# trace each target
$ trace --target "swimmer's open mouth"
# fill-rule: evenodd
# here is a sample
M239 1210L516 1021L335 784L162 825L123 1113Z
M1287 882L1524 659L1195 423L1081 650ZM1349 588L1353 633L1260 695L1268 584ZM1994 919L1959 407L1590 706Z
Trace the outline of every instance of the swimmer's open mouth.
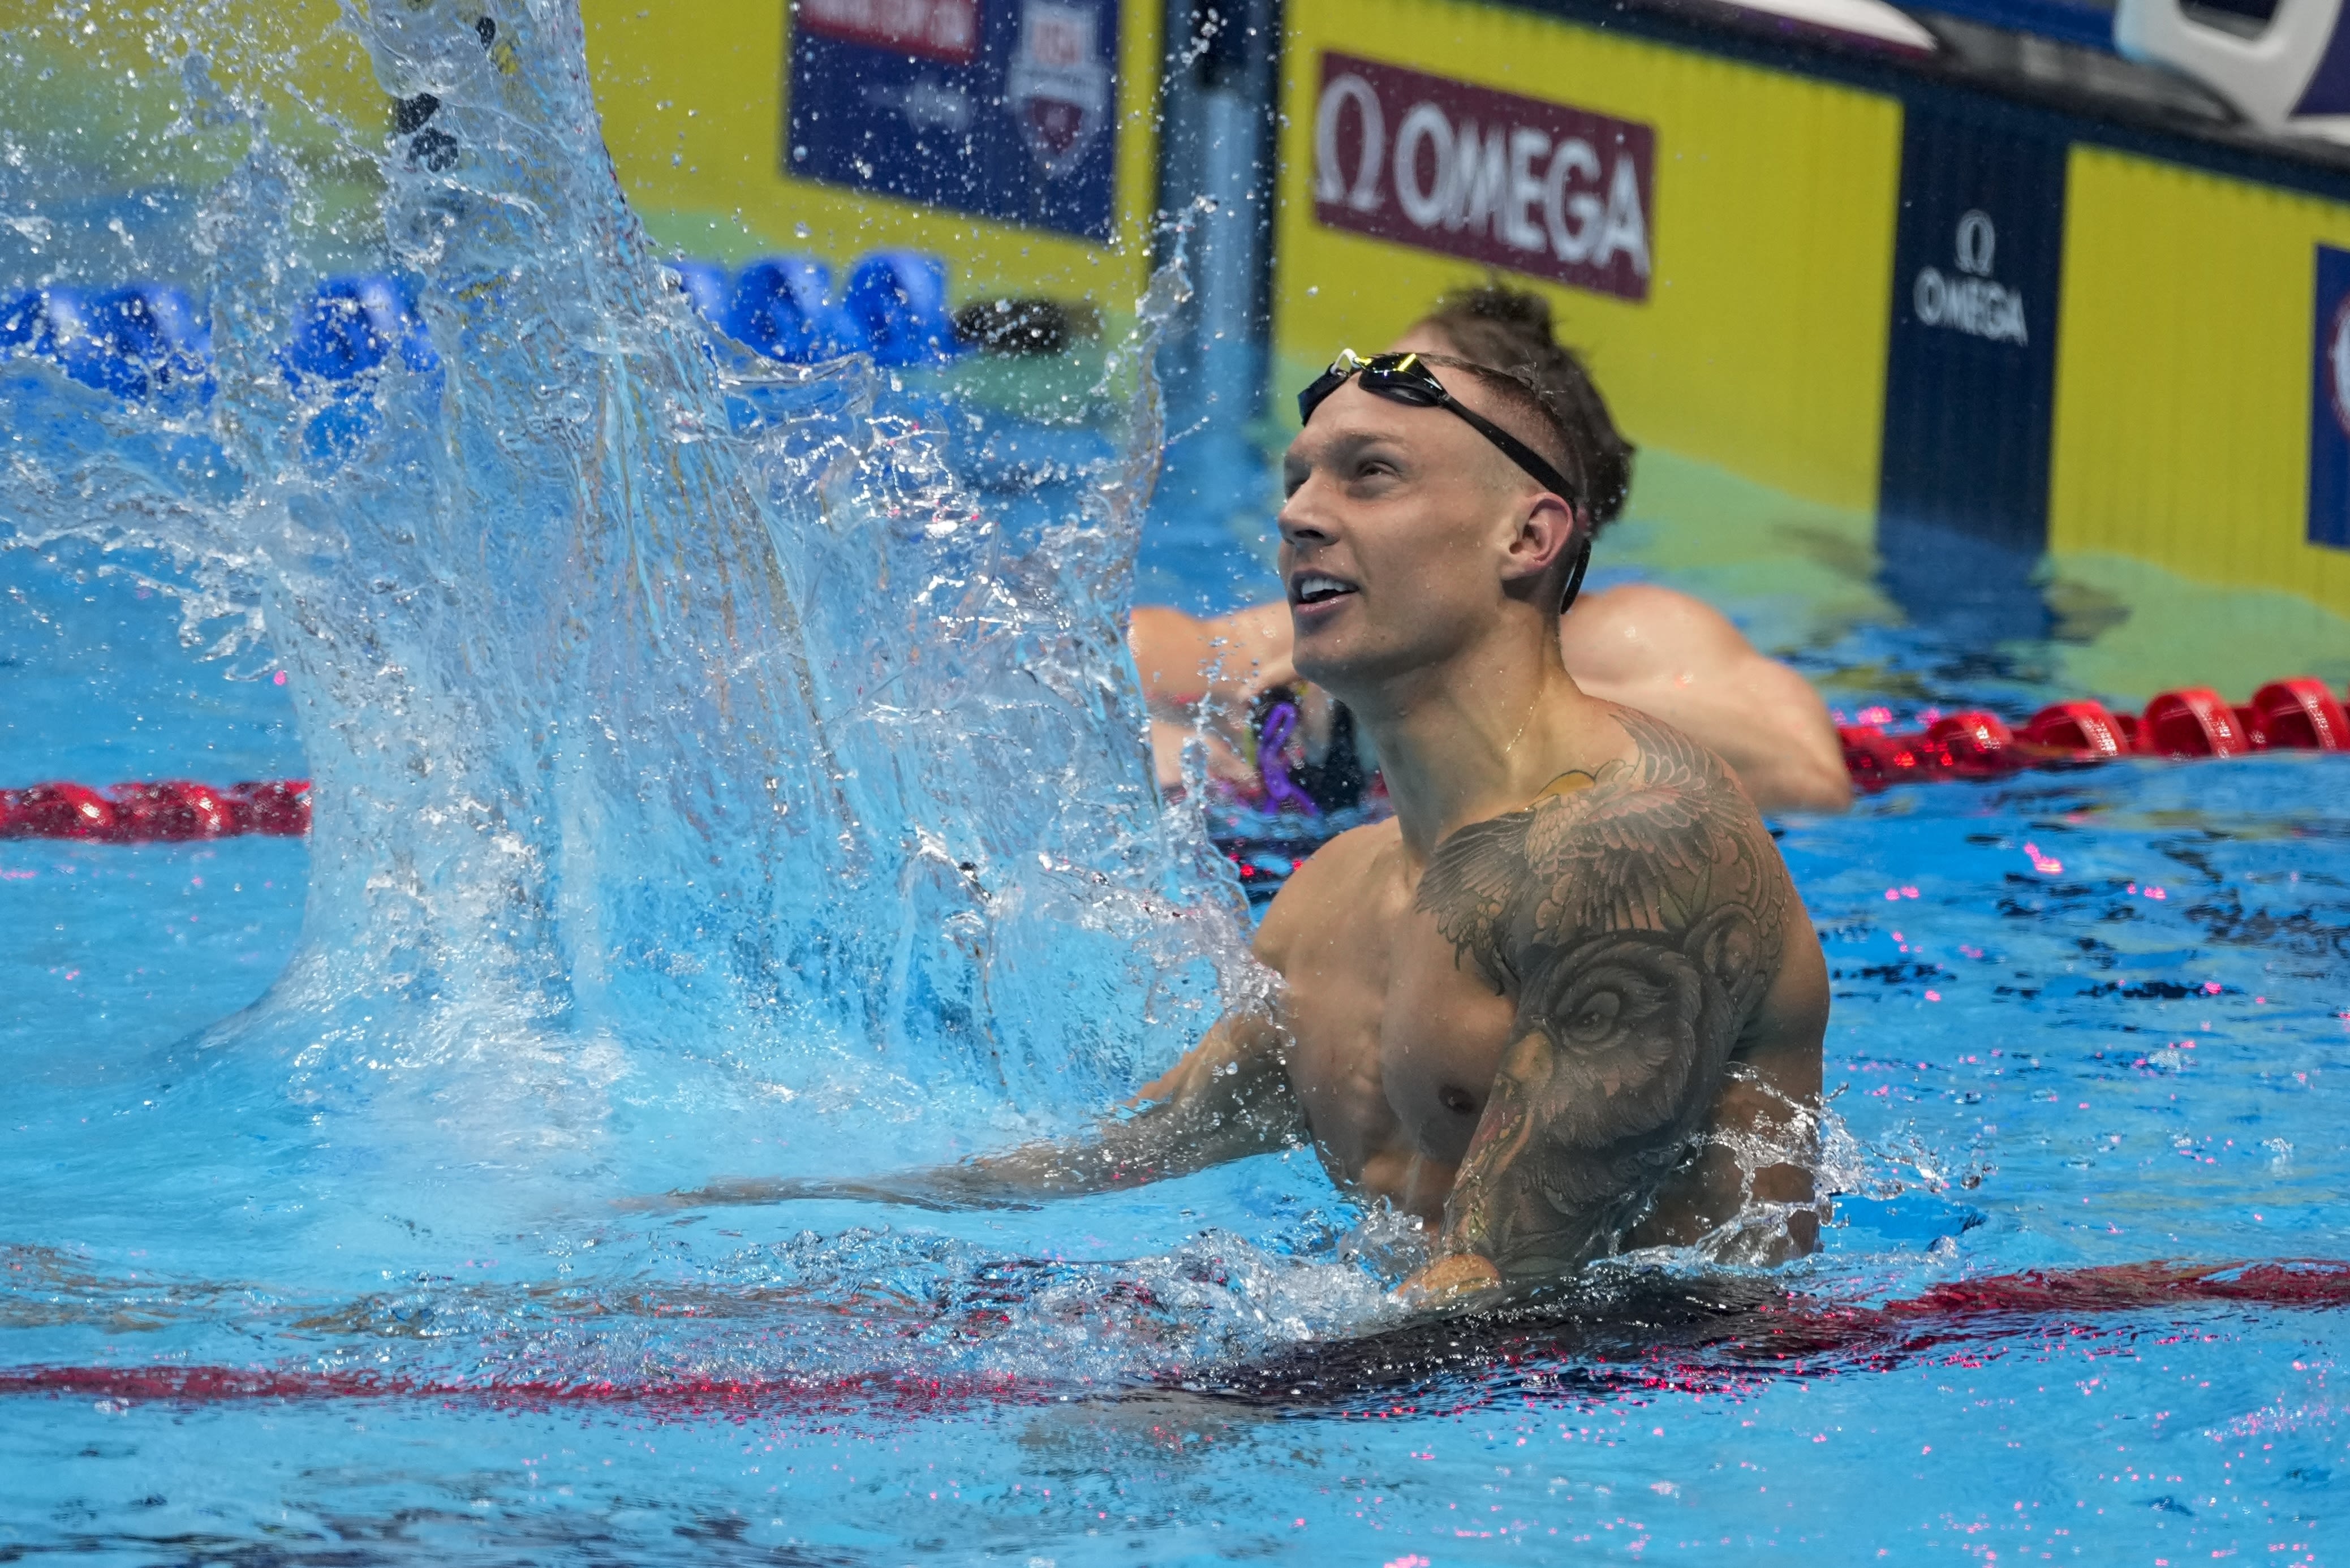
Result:
M1304 571L1293 579L1290 589L1290 601L1295 606L1307 606L1326 603L1358 591L1356 586L1323 573Z

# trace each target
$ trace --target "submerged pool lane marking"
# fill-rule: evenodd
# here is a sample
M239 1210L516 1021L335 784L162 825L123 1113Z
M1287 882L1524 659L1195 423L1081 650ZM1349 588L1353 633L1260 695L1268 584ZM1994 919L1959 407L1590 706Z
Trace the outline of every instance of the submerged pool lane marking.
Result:
M191 1406L347 1401L410 1401L515 1410L600 1407L637 1411L668 1418L794 1414L811 1417L841 1417L871 1413L930 1416L983 1405L1040 1405L1057 1402L1065 1391L1008 1374L931 1377L889 1372L808 1379L786 1376L628 1382L601 1378L578 1382L435 1379L351 1370L158 1365L40 1366L0 1371L0 1395L89 1397L118 1413L142 1403Z
M1685 1308L1673 1325L1659 1324L1639 1303L1548 1318L1521 1314L1422 1324L1378 1335L1299 1346L1267 1362L1140 1379L1131 1387L1080 1388L1007 1373L928 1377L888 1371L832 1376L556 1381L415 1377L366 1371L196 1365L68 1365L0 1369L0 1396L88 1398L113 1414L150 1402L176 1406L410 1401L507 1410L612 1408L671 1419L754 1416L935 1416L983 1406L1030 1406L1178 1388L1211 1397L1342 1413L1366 1398L1494 1372L1523 1376L1554 1362L1578 1385L1705 1387L1761 1377L1886 1370L1946 1345L1984 1338L2098 1333L2082 1318L2220 1304L2311 1312L2350 1307L2350 1263L2321 1259L2199 1265L2151 1262L2018 1273L1936 1284L1918 1295L1872 1306L1835 1306L1793 1297L1726 1309L1697 1303L1704 1281L1674 1282ZM1652 1349L1611 1355L1608 1339L1627 1334Z

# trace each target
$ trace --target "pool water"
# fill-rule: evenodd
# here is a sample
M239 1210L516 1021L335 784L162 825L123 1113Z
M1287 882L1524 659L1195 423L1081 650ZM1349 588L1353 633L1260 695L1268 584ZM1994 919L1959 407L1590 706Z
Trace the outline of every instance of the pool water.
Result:
M15 475L0 526L0 779L317 776L317 834L192 845L0 844L0 1556L143 1563L1334 1562L1413 1568L1493 1560L2331 1562L2350 1542L2350 1421L2332 1401L2350 1282L2350 812L2338 758L2157 763L1900 790L1777 829L1835 976L1827 1054L1835 1213L1819 1256L1771 1274L1640 1258L1599 1270L1586 1297L1534 1316L1415 1326L1385 1303L1419 1240L1345 1200L1302 1152L1039 1210L945 1216L831 1203L647 1215L615 1200L729 1173L859 1175L1080 1127L1197 1034L1245 933L1245 902L1192 819L1155 805L1117 618L1132 582L1202 605L1250 591L1262 542L1133 499L1157 431L1147 384L1107 374L1078 420L1098 449L1073 475L995 463L1032 426L936 380L733 365L660 290L556 69L577 28L554 7L512 23L526 68L492 82L414 14L365 24L388 80L428 59L473 161L449 179L386 174L387 244L430 279L445 378L388 376L364 462L324 462L296 438L317 413L265 368L286 312L255 258L291 237L244 194L212 229L224 375L208 410L121 411L21 362L5 384ZM1705 591L1845 705L2035 707L2135 637L2194 655L2196 627L2115 618L1988 649L1883 597L1859 519L1821 515L1651 453L1613 568ZM180 640L185 605L208 639L257 623L222 659ZM224 181L299 182L258 148ZM2242 647L2210 637L2207 666L2224 686ZM220 455L200 485L176 462L191 441Z
M2344 1539L2345 1420L2334 1402L2340 1295L2262 1288L2237 1301L2167 1291L2140 1266L2345 1257L2345 820L2328 759L2266 756L2237 766L2134 763L2054 779L1889 793L1841 819L1787 823L1782 839L1837 976L1828 1077L1847 1133L1866 1149L1819 1257L1769 1282L1810 1302L1859 1309L2027 1271L2109 1270L2097 1290L1858 1333L1787 1363L1745 1322L1734 1345L1639 1328L1663 1316L1638 1295L1585 1335L1461 1328L1452 1343L1346 1348L1384 1324L1376 1285L1398 1257L1300 1160L1267 1159L1141 1193L983 1219L881 1214L829 1205L648 1221L598 1212L592 1181L566 1212L410 1246L396 1269L247 1263L237 1237L277 1200L348 1203L387 1230L412 1200L306 1150L282 1192L248 1189L205 1231L155 1222L219 1163L229 1127L146 1132L179 1040L257 995L296 940L305 849L264 838L199 846L6 846L10 1212L1 1523L13 1550L140 1561L473 1559L1145 1560L1485 1561L1561 1538L1632 1554L1801 1561L1991 1552L2115 1562L2278 1547L2282 1561L2323 1561ZM796 1168L790 1147L811 1118L784 1103L762 1119L775 1169ZM697 1137L684 1109L637 1120L637 1137Z

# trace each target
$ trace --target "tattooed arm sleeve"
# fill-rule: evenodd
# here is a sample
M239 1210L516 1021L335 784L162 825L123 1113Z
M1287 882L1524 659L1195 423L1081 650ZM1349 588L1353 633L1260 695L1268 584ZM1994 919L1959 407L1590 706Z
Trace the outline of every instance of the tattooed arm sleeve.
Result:
M1554 1281L1610 1247L1682 1158L1721 1085L1728 1059L1774 975L1793 901L1783 867L1756 814L1711 756L1675 732L1628 711L1617 714L1638 751L1518 813L1462 828L1437 849L1418 896L1461 961L1519 998L1513 1037L1448 1204L1439 1254L1482 1263L1511 1287Z

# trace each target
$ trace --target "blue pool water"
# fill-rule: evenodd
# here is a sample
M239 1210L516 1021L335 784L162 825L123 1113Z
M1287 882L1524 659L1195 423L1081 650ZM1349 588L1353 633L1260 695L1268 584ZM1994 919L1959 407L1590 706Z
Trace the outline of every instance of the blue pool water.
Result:
M203 406L128 407L21 361L0 388L12 443L0 556L0 779L316 776L314 837L142 846L0 842L0 1557L132 1563L1196 1563L1240 1559L1422 1565L1606 1556L1722 1563L2333 1561L2350 1542L2350 1420L2335 1404L2350 1162L2350 814L2336 759L2152 764L1894 792L1780 836L1836 975L1828 1054L1835 1216L1819 1257L1768 1276L1638 1260L1548 1318L1414 1329L1383 1303L1415 1241L1345 1201L1303 1155L1032 1212L941 1216L827 1204L646 1217L614 1200L723 1174L874 1172L1077 1127L1180 1049L1212 1012L1248 916L1195 819L1156 806L1117 624L1133 577L1206 599L1246 589L1249 549L1137 501L1157 434L1148 385L1112 367L1073 421L1099 450L1076 473L1020 467L1024 425L937 380L765 368L721 358L661 281L592 146L560 11L513 22L526 68L493 79L423 12L386 13L369 41L391 88L430 69L471 160L451 172L388 168L380 245L419 275L446 376L388 372L356 461L305 448L309 405L272 358L307 279L280 275L304 171L257 142L224 161L207 238L220 389ZM1974 648L1871 600L1865 561L1739 585L1678 564L1668 541L1711 525L1659 455L1617 556L1719 597L1849 706L1992 703L2013 713L2061 694L2085 643Z

